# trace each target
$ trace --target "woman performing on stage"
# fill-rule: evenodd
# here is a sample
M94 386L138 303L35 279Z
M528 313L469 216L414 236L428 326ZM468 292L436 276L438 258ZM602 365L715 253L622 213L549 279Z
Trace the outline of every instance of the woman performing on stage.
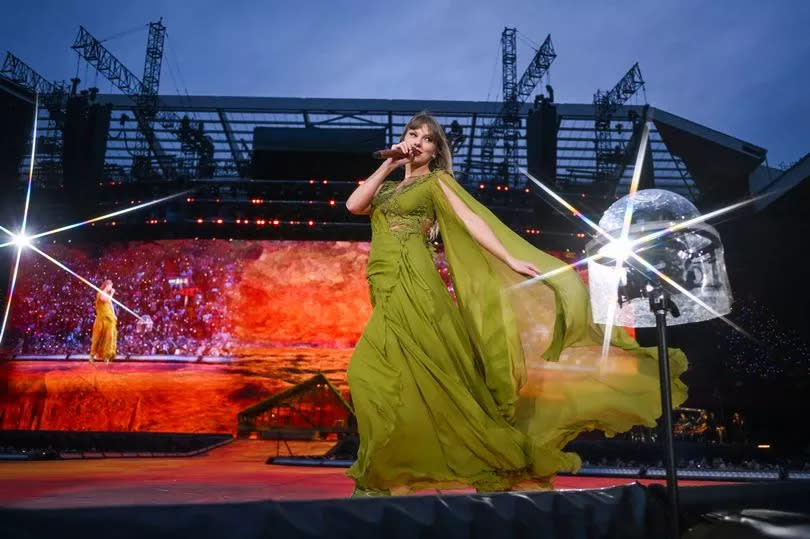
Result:
M537 249L506 226L456 182L452 174L451 154L443 131L432 116L422 113L411 119L397 148L405 157L386 160L346 201L349 212L371 215L372 239L367 271L373 313L355 349L347 371L360 437L359 457L347 474L355 480L355 496L387 495L415 490L475 487L479 492L548 487L558 471L577 471L580 458L561 449L582 431L598 429L610 436L638 425L654 426L661 413L656 349L641 348L621 327L613 330L609 357L601 358L602 328L592 322L587 290L574 269L517 287L527 279L565 265L558 259ZM434 265L431 246L439 226L457 300L451 296ZM686 358L680 351L671 350L674 407L684 402L687 390L678 378L686 370ZM385 179L400 166L406 171L402 182Z
M115 292L112 281L108 279L103 282L101 288L102 292L97 293L95 301L96 318L93 325L90 355L90 363L97 358L109 362L115 359L117 343L117 319L112 302L112 297Z

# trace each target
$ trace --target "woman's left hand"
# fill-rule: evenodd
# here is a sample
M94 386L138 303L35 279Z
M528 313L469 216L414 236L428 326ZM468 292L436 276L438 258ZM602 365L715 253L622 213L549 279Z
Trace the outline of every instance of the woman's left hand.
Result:
M507 265L514 271L527 276L532 277L539 275L539 271L533 263L526 261L511 258L507 261Z

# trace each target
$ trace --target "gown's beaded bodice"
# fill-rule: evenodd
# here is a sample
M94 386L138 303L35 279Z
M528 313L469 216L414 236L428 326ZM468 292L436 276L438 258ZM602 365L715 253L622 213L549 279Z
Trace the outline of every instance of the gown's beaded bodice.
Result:
M410 183L405 184L394 181L385 181L372 202L372 213L378 212L382 214L388 232L398 240L405 241L412 235L416 234L427 240L430 229L435 221L435 210L427 183L433 178L434 174L430 173L414 180ZM375 222L383 224L381 220L372 220L373 234L383 233L387 232L375 226Z
M373 199L371 213L372 239L366 274L369 284L371 302L375 305L389 296L394 287L401 283L405 276L424 289L430 285L425 280L439 279L433 262L434 250L431 241L431 228L436 221L436 216L431 182L435 180L435 173L430 173L404 184L396 181L385 181Z

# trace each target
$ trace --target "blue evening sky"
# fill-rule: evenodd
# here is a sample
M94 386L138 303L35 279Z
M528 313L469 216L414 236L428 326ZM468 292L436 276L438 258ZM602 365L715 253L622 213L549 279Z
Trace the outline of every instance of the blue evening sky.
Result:
M3 7L0 19L0 55L8 49L50 80L70 79L77 71L77 56L70 48L81 23L100 40L141 26L141 30L107 41L106 46L140 78L142 74L148 22L162 17L169 30L160 93L168 94L310 97L494 100L500 95L500 35L505 25L518 27L518 75L533 55L529 42L540 43L550 32L558 55L549 74L558 102L590 102L595 89L610 89L636 60L641 64L649 104L769 149L770 164L795 161L810 149L810 0L653 0L459 1L449 0L386 2L345 1L149 0L121 2L33 0ZM110 93L112 86L82 63L78 68L83 87L95 85Z

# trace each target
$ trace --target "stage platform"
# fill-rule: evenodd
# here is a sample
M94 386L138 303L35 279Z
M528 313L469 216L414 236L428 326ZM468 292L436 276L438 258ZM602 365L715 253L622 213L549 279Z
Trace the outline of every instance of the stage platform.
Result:
M552 492L519 492L480 494L467 490L417 492L407 496L349 499L353 486L343 468L267 465L267 458L287 451L285 445L263 440L237 440L200 455L169 458L120 458L0 462L0 537L23 539L114 537L123 538L230 537L351 538L380 537L405 538L563 537L624 539L667 536L668 525L664 490L659 480L577 476L557 477ZM711 511L740 516L742 510L751 507L807 513L810 509L810 481L765 482L733 484L717 482L681 481L681 529L709 533L693 537L740 537L736 527L718 535L719 525L728 528L726 521L710 523L702 516ZM296 454L323 454L333 442L290 442L288 447ZM782 528L787 517L802 531L809 517L779 513ZM771 526L774 513L765 513L766 524Z
M237 440L202 455L190 457L154 458L126 458L9 462L0 462L0 506L22 508L67 508L135 505L163 505L225 503L267 500L307 500L345 498L351 495L353 484L345 475L345 468L266 465L267 457L286 454L288 448L273 441ZM647 485L663 482L656 480L640 480L624 477L598 477L567 476L555 478L554 490L591 489L640 483ZM291 442L288 447L296 454L323 454L334 442ZM680 481L683 486L718 484L717 481ZM470 490L445 491L444 494L465 494L475 492ZM437 494L434 490L414 494Z

